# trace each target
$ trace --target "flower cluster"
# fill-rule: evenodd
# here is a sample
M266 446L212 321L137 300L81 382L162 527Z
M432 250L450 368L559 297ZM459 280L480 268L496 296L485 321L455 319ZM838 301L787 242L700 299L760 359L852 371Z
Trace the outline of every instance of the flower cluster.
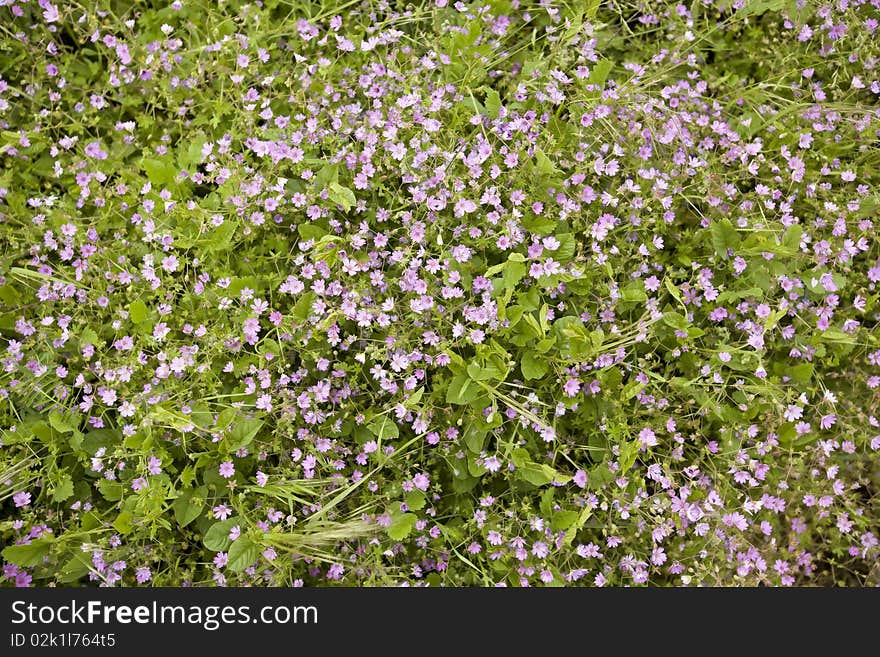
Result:
M569 3L534 0L327 3L321 12L274 0L219 3L185 0L114 13L115 3L72 4L19 0L0 3L4 24L0 70L0 492L3 583L14 585L510 585L859 585L880 583L880 239L880 0Z

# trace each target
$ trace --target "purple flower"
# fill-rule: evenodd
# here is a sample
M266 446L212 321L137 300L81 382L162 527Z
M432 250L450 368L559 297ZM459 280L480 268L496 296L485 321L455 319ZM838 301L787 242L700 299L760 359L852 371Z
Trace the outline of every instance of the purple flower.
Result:
M21 508L25 507L29 505L31 501L31 494L27 492L21 491L13 494L13 502L17 508Z

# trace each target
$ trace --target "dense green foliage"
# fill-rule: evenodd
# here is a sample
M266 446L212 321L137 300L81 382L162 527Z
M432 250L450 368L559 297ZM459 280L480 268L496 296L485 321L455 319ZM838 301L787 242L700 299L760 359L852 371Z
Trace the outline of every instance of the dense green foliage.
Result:
M198 585L590 585L877 584L880 529L880 293L880 190L880 12L877 1L516 2L426 3L181 0L170 5L99 0L94 6L31 0L1 6L0 111L0 536L5 584Z

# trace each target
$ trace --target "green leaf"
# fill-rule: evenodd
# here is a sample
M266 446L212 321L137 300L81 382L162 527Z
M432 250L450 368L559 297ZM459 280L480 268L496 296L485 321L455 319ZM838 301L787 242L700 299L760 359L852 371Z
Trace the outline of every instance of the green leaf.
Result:
M253 564L259 559L260 553L260 547L246 536L241 536L229 546L227 567L234 572L241 572Z
M717 256L728 259L728 249L734 249L739 245L741 240L739 234L730 221L727 218L713 221L710 227L713 247Z
M787 229L781 242L782 246L793 251L799 251L801 239L802 239L803 231L802 227L798 224L794 224Z
M131 321L137 324L146 320L149 315L149 311L145 303L142 300L138 299L130 304L129 313Z
M102 479L97 486L103 497L107 500L113 502L118 501L122 498L124 489L122 485L118 482Z
M760 15L769 11L779 11L785 8L789 4L790 0L752 0L734 14L736 19L740 19L755 15Z
M634 464L638 454L640 445L638 441L629 441L621 444L619 448L619 452L620 456L619 461L620 466L619 470L621 474L627 473Z
M555 236L560 243L560 246L554 251L550 252L553 259L563 264L564 264L572 260L576 251L576 241L571 233L564 233Z
M246 419L238 422L228 435L226 439L226 446L231 451L235 451L251 443L260 429L263 425L263 421L255 419Z
M480 454L484 448L487 436L487 432L476 427L476 424L470 424L464 432L464 441L468 451L474 454Z
M173 181L178 171L172 161L153 158L144 158L142 162L142 166L152 184L157 185L167 185Z
M357 201L355 194L352 190L337 183L333 182L329 186L329 195L330 200L337 204L342 206L346 212L356 205Z
M327 187L332 183L336 183L338 180L338 165L327 163L317 172L314 179L317 186L320 189Z
M562 531L568 529L577 522L580 514L578 511L568 510L561 510L553 513L551 520L551 529L554 531Z
M613 67L613 62L608 59L602 59L593 66L588 79L589 84L600 86L605 83Z
M410 511L418 511L424 508L426 504L426 496L421 490L415 489L407 494L405 497L405 503Z
M131 513L127 511L121 511L111 525L120 533L124 535L131 533L134 528L133 521L133 517Z
M54 429L60 433L69 433L76 430L76 424L67 416L58 412L52 412L49 416L49 423L52 427Z
M520 478L536 486L542 486L551 483L557 473L553 468L547 465L541 465L530 462L528 462L516 471L519 473Z
M418 517L412 513L392 514L392 521L386 530L389 537L394 540L399 541L405 539L412 531Z
M640 280L636 280L625 286L621 291L621 297L624 302L636 302L645 301L647 297L644 287L644 283Z
M503 269L503 279L505 289L514 289L519 282L524 278L527 272L527 268L525 264L512 260L508 260Z
M814 365L811 363L803 363L791 368L787 372L794 381L801 383L808 383L811 381L814 369Z
M231 425L236 418L237 412L235 408L230 407L223 410L218 416L215 428L218 430L222 430Z
M90 553L75 552L73 556L60 568L58 582L64 584L75 582L90 572L91 560Z
M399 429L395 422L386 415L375 418L368 426L369 430L382 441L399 438Z
M96 332L90 328L86 328L82 330L79 336L80 343L82 346L91 345L95 345L97 346L99 342L99 338Z
M451 404L464 405L469 403L478 397L480 392L480 388L468 375L457 375L451 381L447 389L446 402Z
M196 167L200 164L203 158L202 153L202 149L207 140L206 135L202 132L198 132L189 138L186 150L181 152L179 156L179 162L182 168L187 169L192 169Z
M232 249L235 243L233 239L238 223L234 218L227 217L220 226L208 228L205 235L207 240L203 248L209 252L220 252Z
M498 92L491 88L486 89L485 107L486 113L490 118L494 118L498 116L501 105L501 100Z
M535 148L535 155L537 172L544 176L551 177L560 173L554 164L540 148Z
M754 297L759 299L763 298L763 290L760 288L754 287L742 290L727 290L719 294L716 300L716 303L721 304L734 300L751 297Z
M71 497L74 492L74 488L73 481L70 475L65 473L61 477L60 481L56 484L53 496L53 501L58 502L62 502Z
M21 296L16 289L10 282L0 286L0 301L3 301L6 306L16 306L20 304L21 300Z
M297 225L297 231L302 241L317 240L327 234L327 230L319 224L311 223L306 223Z
M292 311L293 317L303 322L305 322L311 314L313 302L317 299L317 295L313 292L309 291L302 296L293 307Z
M173 504L173 509L176 520L181 527L185 527L195 520L200 516L205 504L204 498L207 493L207 489L204 486L197 489L188 489L183 491L175 500Z
M26 545L14 545L6 547L2 552L2 556L5 561L23 567L30 567L38 565L42 562L44 557L48 554L51 542L44 539L38 539Z
M518 447L512 451L511 455L511 459L515 467L519 468L524 466L530 459L528 451L522 447Z
M520 365L523 375L526 380L534 380L543 378L549 369L549 365L545 360L539 359L533 351L529 351L524 354Z
M217 552L224 551L228 549L232 542L229 537L229 533L233 526L237 525L241 526L241 518L234 516L223 521L217 522L210 527L204 535L203 542L206 548L212 551Z

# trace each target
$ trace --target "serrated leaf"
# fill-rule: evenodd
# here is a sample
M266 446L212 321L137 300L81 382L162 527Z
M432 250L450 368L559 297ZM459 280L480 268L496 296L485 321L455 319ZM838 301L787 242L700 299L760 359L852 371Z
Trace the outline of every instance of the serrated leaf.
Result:
M177 174L177 170L174 164L169 160L165 160L154 158L144 158L142 162L142 166L152 184L157 185L166 185L172 182Z
M486 89L485 108L487 114L490 118L494 118L498 116L501 105L500 95L494 89L488 88Z
M426 504L426 496L421 490L415 489L407 494L405 497L405 502L409 511L418 511L424 508Z
M58 502L62 502L71 497L74 492L74 486L73 481L70 475L64 474L56 485L53 495L53 501Z
M417 518L416 514L408 513L401 514L392 516L392 521L386 530L389 537L394 540L399 541L405 539L412 531L415 525Z
M26 545L12 545L3 549L2 554L3 559L9 563L24 567L32 567L41 564L43 559L49 552L51 541L44 539L37 539Z

